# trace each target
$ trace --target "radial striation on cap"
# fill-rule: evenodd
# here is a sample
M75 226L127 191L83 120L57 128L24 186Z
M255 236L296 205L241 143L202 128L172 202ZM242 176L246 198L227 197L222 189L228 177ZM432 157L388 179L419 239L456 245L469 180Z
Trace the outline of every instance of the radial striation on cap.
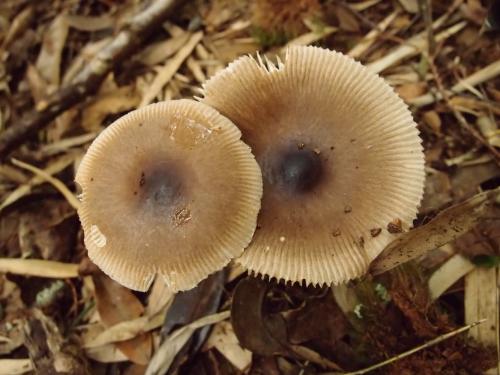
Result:
M262 179L259 167L248 146L241 141L241 134L237 127L215 110L201 103L188 100L178 100L150 105L123 116L103 131L90 146L78 169L76 180L82 190L79 214L84 232L84 239L90 259L113 279L132 289L146 291L157 274L161 275L172 291L190 289L211 273L220 269L243 251L250 241L254 232L262 193Z
M242 138L252 149L263 173L264 189L257 230L251 244L237 261L253 272L281 280L318 285L335 284L358 277L367 271L369 264L395 236L389 223L400 223L404 229L412 224L422 197L424 184L424 157L418 130L406 105L385 81L354 60L340 53L315 47L291 47L277 64L248 56L240 57L205 83L203 102L213 107L236 124L242 131Z

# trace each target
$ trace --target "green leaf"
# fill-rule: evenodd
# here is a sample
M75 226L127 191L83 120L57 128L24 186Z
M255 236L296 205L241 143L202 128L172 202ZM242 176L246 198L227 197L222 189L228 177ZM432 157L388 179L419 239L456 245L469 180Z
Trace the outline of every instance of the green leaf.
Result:
M494 255L478 255L473 258L472 261L474 264L480 267L491 268L495 267L500 265L500 256Z
M389 294L387 290L383 284L377 283L375 286L375 291L378 296L381 300L385 302L389 302L391 299Z

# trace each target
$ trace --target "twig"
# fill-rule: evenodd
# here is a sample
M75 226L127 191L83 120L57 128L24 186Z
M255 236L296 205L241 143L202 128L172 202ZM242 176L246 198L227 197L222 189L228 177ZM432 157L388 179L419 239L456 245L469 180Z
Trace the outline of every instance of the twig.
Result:
M381 58L367 65L370 70L375 73L379 73L402 60L420 53L427 48L427 40L424 33L420 33L408 40L407 43L398 47L388 54ZM457 23L436 35L435 40L438 42L444 41L464 28L467 24L467 22L463 21ZM434 22L434 26L439 21L440 20Z
M460 81L456 84L448 91L450 96L453 95L458 94L471 87L476 86L500 75L500 60L498 60L483 68ZM429 93L410 100L409 104L418 108L434 103L434 102L443 98L441 93Z
M411 56L418 54L419 50L425 49L427 42L425 36L425 32L420 32L406 41L402 41L403 44L393 50L388 54L381 58L369 64L368 65L369 69L376 73L379 73L398 62ZM443 26L450 18L463 1L457 0L448 10L448 11L432 23L432 29L437 30ZM459 22L438 34L434 39L438 42L446 39L461 30L467 24L464 22Z
M10 127L0 135L0 160L4 159L10 152L21 144L29 137L45 127L60 114L69 109L97 91L100 85L107 75L114 67L139 50L146 39L154 30L161 26L180 2L179 0L156 0L142 12L133 17L107 46L96 55L90 62L75 78L72 83L62 88L48 99L44 107L35 109L22 118L18 123Z
M140 105L142 107L152 102L165 85L169 82L182 64L188 57L203 37L203 32L197 32L191 36L183 47L177 52L175 56L166 63L160 70L144 95Z
M412 349L388 359L375 365L369 367L361 370L347 373L340 373L336 372L324 373L321 375L360 375L365 374L372 371L385 366L409 356L417 352L439 343L450 338L468 330L486 321L486 319L482 319L474 323L467 325L448 333L442 335L438 337Z
M434 37L434 31L432 25L432 2L429 0L419 0L419 7L423 17L424 22L426 26L427 36L427 42L429 55L434 56L436 48L436 41Z
M428 62L431 70L435 79L436 85L441 96L445 101L447 105L450 109L461 126L475 138L481 143L488 148L494 157L497 164L500 164L500 152L497 151L495 147L491 145L488 141L484 139L482 135L466 121L465 117L454 107L450 100L450 98L444 87L438 71L435 65L432 57L427 55Z
M380 34L384 32L387 28L395 19L398 14L397 10L390 14L370 31L367 35L348 52L348 55L354 58L358 58L364 54L372 45L376 41Z
M80 203L73 193L69 190L67 186L58 179L52 176L48 173L36 167L29 164L16 159L12 159L12 164L20 168L28 170L44 180L45 180L54 186L66 199L71 206L76 210L78 210Z
M0 204L0 212L6 207L12 204L21 198L29 193L33 187L41 184L47 181L46 178L36 175L24 183L23 182L15 189L6 196ZM77 153L73 152L68 152L60 157L53 159L49 165L44 169L44 174L51 176L60 172L74 162L76 157L77 157Z
M54 261L35 259L5 258L0 258L0 272L28 276L32 276L48 278L56 278L60 279L65 278L74 278L79 277L78 271L79 265L77 264L65 263Z

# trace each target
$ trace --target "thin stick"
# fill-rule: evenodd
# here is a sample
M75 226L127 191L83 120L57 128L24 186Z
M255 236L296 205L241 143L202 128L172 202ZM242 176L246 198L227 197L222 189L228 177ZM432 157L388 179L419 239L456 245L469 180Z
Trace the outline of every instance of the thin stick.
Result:
M57 278L61 279L66 278L74 278L79 277L78 269L79 265L75 264L37 259L5 258L0 258L0 272L5 273L10 273L18 275L42 277L45 278Z
M367 65L370 70L375 73L379 73L402 60L418 54L425 50L427 46L427 40L424 33L420 33L410 39L404 44L398 47L388 54L381 58ZM443 41L462 30L467 24L467 22L463 21L457 23L436 35L435 40L439 42Z
M73 193L67 188L65 184L58 179L52 176L46 172L36 167L21 161L12 158L12 163L16 166L28 170L33 173L37 176L48 182L54 186L66 199L71 206L76 210L78 210L80 203Z
M483 319L478 321L460 328L451 332L442 335L421 345L374 365L364 369L353 372L345 373L341 375L361 375L380 368L388 365L411 355L422 350L437 344L459 334L468 330L480 324L484 323L487 319ZM327 373L323 373L322 375L339 375L342 373L334 372Z
M20 145L29 137L47 126L59 115L79 103L84 99L96 92L107 75L115 66L124 61L130 56L137 53L143 45L147 37L164 23L178 4L180 0L156 0L141 13L132 18L108 45L99 52L74 79L71 84L64 87L47 99L46 105L42 108L36 108L23 117L18 123L12 125L0 135L0 160L4 159L13 149Z
M374 72L379 73L398 62L404 59L417 54L421 50L425 48L426 43L425 32L421 32L411 38L403 44L393 50L387 55L369 64L368 63L368 68ZM432 28L435 30L439 29L450 17L456 10L463 1L456 1L445 14L432 23ZM435 38L437 42L444 40L461 30L466 24L466 22L460 22L439 33Z
M373 44L377 39L387 28L395 19L398 14L397 10L390 14L370 31L370 32L363 37L361 41L354 46L348 53L348 55L354 58L358 58L364 54Z
M500 60L498 60L470 75L453 86L447 93L451 96L462 92L470 87L476 86L500 75ZM409 104L418 108L431 104L443 98L441 93L429 93L410 100Z
M488 141L483 138L479 131L478 131L470 125L468 123L462 113L457 110L453 105L450 100L449 96L445 89L436 66L435 66L433 58L427 55L427 59L429 63L430 68L434 76L437 88L442 97L445 101L447 105L450 109L461 126L467 131L482 144L487 147L492 154L496 162L496 163L500 165L500 152L498 152L494 146L490 145Z
M427 42L429 55L434 56L436 49L436 41L434 37L434 31L432 25L432 4L430 0L419 0L419 7L423 17L424 22L426 26L427 36Z

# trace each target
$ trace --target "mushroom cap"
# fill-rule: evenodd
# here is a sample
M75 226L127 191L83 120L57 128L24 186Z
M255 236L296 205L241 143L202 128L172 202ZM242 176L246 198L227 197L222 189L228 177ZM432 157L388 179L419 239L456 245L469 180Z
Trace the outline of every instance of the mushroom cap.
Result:
M242 132L242 138L251 148L263 172L264 190L257 230L251 243L237 262L257 274L281 280L319 285L340 283L358 277L366 272L370 263L395 236L386 230L389 223L400 220L404 229L412 224L422 197L424 185L424 156L418 130L406 105L383 79L349 57L337 52L315 47L291 47L286 51L283 62L279 58L276 64L247 56L239 58L206 82L203 88L204 96L201 101L213 107L236 124Z
M255 230L262 192L262 180L260 170L248 146L241 141L241 133L230 121L208 106L191 100L179 100L150 105L131 112L117 120L103 131L90 146L77 171L76 182L82 187L81 207L78 211L84 232L84 240L90 259L112 278L128 288L141 291L148 289L156 274L160 274L172 291L187 290L212 273L220 269L243 251L250 241Z

